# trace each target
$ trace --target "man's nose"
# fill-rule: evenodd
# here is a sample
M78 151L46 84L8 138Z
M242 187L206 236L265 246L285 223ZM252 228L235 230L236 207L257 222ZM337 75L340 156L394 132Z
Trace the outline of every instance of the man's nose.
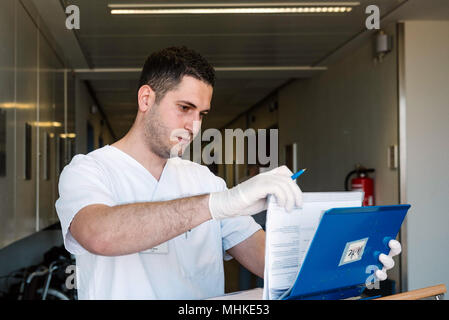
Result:
M201 125L201 121L198 116L198 118L196 118L194 117L186 122L184 128L184 129L188 130L191 135L196 136L196 135L200 129Z

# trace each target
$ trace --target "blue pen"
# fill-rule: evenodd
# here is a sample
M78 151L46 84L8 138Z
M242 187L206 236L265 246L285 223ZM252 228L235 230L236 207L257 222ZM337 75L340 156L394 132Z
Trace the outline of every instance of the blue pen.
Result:
M306 167L305 169L303 169L299 171L291 176L292 180L295 180L296 179L306 171Z

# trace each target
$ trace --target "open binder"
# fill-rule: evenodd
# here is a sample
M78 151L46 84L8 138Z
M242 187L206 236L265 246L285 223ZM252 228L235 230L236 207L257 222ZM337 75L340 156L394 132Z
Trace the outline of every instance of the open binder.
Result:
M390 206L381 206L334 208L327 210L322 216L293 285L278 298L281 299L344 299L359 296L365 289L368 283L373 282L376 268L383 268L378 258L381 253L388 254L390 249L387 242L396 238L410 205L392 205Z

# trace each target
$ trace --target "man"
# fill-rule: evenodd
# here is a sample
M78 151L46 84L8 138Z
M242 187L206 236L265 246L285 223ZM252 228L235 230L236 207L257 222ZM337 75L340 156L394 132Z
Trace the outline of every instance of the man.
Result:
M117 142L84 155L76 155L64 169L60 177L59 188L60 197L55 204L61 224L66 249L76 255L78 298L83 299L200 299L224 294L223 259L235 258L251 272L263 278L264 262L265 234L250 216L266 209L266 196L272 193L281 205L289 210L302 204L302 190L290 179L291 172L284 166L254 177L229 190L222 179L214 175L204 166L171 155L176 146L180 146L178 157L200 130L193 122L200 122L209 111L214 83L214 70L206 60L197 53L184 47L163 49L151 55L143 67L137 95L138 109L135 121L129 132Z

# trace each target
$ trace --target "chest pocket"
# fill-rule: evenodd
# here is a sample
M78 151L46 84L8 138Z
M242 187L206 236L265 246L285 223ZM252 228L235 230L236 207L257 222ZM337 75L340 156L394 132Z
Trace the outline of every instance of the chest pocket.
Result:
M223 272L223 257L222 250L221 231L219 223L215 221L208 221L193 229L186 234L183 234L175 238L175 249L181 271L182 276L191 279L209 277Z

